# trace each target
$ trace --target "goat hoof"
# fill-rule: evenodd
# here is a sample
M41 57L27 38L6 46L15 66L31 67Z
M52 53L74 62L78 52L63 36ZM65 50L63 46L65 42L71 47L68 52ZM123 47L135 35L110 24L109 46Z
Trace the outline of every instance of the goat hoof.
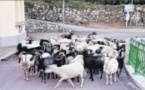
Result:
M116 80L115 78L114 82L118 81Z
M31 77L33 77L33 75L28 76Z
M74 84L72 87L73 88L75 88Z
M55 89L59 88L57 87L59 86L55 86Z
M26 81L28 81L28 79L26 78L23 79Z

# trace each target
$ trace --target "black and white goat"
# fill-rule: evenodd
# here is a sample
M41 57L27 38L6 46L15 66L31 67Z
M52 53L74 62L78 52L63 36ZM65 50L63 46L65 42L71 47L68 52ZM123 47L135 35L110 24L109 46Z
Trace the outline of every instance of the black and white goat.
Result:
M97 69L97 73L99 71L101 71L101 74L100 79L101 79L103 75L103 71L104 59L103 60L104 55L100 54L101 55L95 55L94 57L94 53L93 53L89 50L85 50L84 53L84 64L85 68L88 68L90 72L90 79L93 81L94 80L93 75L93 69Z
M19 60L20 65L24 72L24 76L25 78L24 79L28 81L29 80L28 77L30 73L31 70L35 70L35 57L34 59L33 55L25 53L24 53L20 55Z
M20 42L17 46L17 52L18 50L17 55L18 55L22 52L24 51L28 53L35 54L36 51L40 52L43 53L41 52L46 52L50 53L52 48L52 47L51 43L47 40L42 39L40 40L30 40L26 41L28 40Z
M53 57L48 53L43 53L43 54L39 56L39 59L38 57L36 61L37 67L38 65L37 71L40 72L40 75L42 79L42 82L46 83L46 78L47 74L43 71L45 71L47 66L53 64L54 62ZM48 77L49 77L49 76L48 75Z
M123 68L124 66L124 62L125 54L124 50L120 50L119 53L119 57L118 55L117 59L119 66L119 70L121 70L117 72L117 75L120 76Z

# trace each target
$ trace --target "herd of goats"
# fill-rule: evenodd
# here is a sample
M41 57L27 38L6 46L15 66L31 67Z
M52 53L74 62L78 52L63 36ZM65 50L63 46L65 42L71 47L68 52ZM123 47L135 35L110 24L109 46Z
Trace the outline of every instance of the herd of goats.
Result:
M51 77L54 78L60 78L58 82L55 87L56 89L62 81L67 80L69 84L73 87L75 87L75 86L72 81L76 78L79 83L79 78L81 83L79 87L83 87L84 79L88 72L90 76L89 78L93 81L94 80L93 75L96 71L97 74L101 73L100 80L105 72L106 76L106 85L111 85L113 81L116 81L116 76L120 76L122 70L124 66L125 48L125 42L122 40L118 40L105 37L99 37L96 32L91 32L88 36L84 37L78 36L73 33L65 34L61 35L57 37L49 37L49 39L48 40L44 39L36 40L30 39L23 41L20 42L17 46L17 50L18 50L17 54L19 58L19 62L21 67L24 72L24 78L27 82L29 76L35 73L39 73L39 77L41 77L42 81L42 82L46 82L46 79Z

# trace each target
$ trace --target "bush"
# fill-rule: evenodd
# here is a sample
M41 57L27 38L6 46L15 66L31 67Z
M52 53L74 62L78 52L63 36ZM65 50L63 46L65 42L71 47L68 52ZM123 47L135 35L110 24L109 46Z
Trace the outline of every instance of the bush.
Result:
M65 5L70 7L77 8L81 8L94 7L96 5L114 5L127 4L131 3L132 0L64 0L65 1ZM58 7L62 6L62 2L63 0L25 0L25 2L33 3L40 4L49 4L50 6L54 6ZM145 4L145 0L133 0L133 3L136 4Z

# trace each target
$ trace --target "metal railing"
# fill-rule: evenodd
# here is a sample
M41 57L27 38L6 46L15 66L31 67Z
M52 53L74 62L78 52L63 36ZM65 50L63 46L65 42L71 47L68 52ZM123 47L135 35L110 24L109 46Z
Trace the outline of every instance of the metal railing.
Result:
M136 39L132 38L130 40L130 44L129 59L129 64L133 66L135 70L135 73L139 73L145 76L145 43L141 40Z

